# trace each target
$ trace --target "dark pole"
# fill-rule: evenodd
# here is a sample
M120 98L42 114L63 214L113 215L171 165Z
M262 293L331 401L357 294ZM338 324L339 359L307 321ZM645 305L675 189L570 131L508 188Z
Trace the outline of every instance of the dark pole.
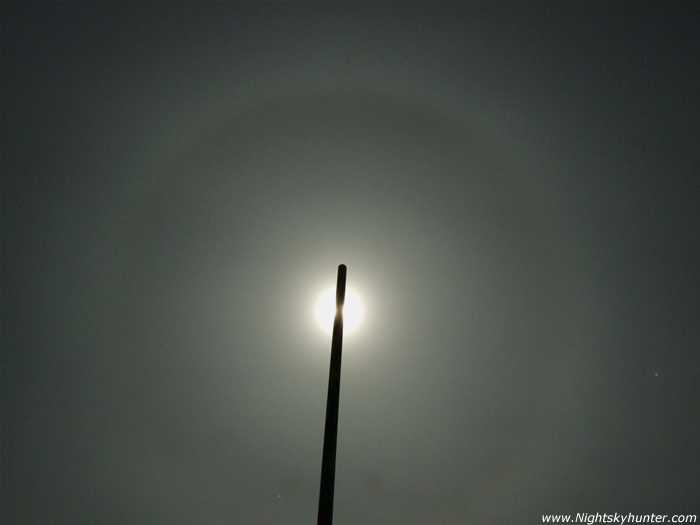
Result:
M335 467L339 403L343 326L343 310L345 294L347 267L341 264L338 268L338 273L336 293L336 310L333 328L327 404L324 438L318 517L317 525L332 525L334 490Z

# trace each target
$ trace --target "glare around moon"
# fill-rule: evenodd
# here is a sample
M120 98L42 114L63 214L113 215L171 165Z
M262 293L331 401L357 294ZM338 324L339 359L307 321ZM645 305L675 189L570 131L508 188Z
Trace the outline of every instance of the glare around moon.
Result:
M322 329L328 333L332 333L336 307L335 302L336 288L330 288L323 293L316 302L316 317L318 322ZM345 302L343 310L344 322L344 327L343 332L346 334L355 330L361 321L363 310L361 302L358 296L351 289L347 288L345 296Z

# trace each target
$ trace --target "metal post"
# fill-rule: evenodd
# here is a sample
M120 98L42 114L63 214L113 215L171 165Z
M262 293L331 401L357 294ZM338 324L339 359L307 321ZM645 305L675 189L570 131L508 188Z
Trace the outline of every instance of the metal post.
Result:
M343 328L343 310L345 295L347 267L341 264L338 268L338 273L336 293L336 310L333 329L328 391L321 478L317 525L332 525L334 492L335 468L339 403L342 346Z

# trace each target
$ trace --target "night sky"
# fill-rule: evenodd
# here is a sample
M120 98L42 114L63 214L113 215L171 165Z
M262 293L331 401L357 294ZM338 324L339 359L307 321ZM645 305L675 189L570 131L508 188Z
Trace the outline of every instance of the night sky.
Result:
M314 318L315 301L335 280L338 264L348 266L348 284L364 302L364 319L344 343L334 516L336 524L537 524L548 513L700 513L700 6L696 3L283 3L2 3L2 160L1 524L312 524L316 520L331 339Z

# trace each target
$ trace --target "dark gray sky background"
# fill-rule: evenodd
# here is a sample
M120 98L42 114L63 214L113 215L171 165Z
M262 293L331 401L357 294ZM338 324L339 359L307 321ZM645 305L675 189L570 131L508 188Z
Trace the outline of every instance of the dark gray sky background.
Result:
M536 524L548 513L700 513L700 354L700 9L695 3L340 3L2 3L2 453L1 522L5 524L308 524L316 521L330 344L314 317L314 301L335 282L337 264L348 265L348 283L363 299L366 317L344 346L334 515L336 524Z

